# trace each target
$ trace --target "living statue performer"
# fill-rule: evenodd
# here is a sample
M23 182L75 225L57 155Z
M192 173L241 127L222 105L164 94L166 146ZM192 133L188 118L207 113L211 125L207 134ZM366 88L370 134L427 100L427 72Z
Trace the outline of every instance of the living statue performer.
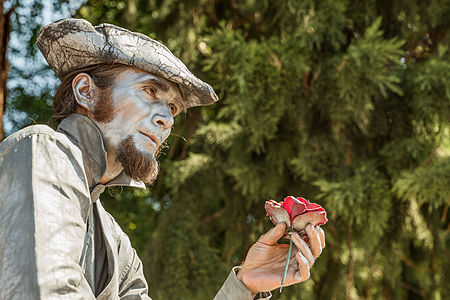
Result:
M151 184L158 174L157 152L169 135L176 115L191 107L211 104L218 100L214 90L196 77L162 44L146 36L109 24L103 24L93 27L89 22L79 19L64 19L46 26L38 36L37 44L47 61L61 81L54 98L55 118L60 123L56 131L45 125L30 126L7 137L0 145L0 299L149 299L147 282L143 274L142 264L128 238L111 215L106 212L99 200L99 195L109 186L128 186L145 188L144 183ZM266 299L271 297L270 291L280 286L288 249L286 245L276 243L285 234L286 224L278 224L262 236L251 248L243 264L233 268L214 300ZM308 280L311 267L325 245L324 233L319 227L308 225L306 231L310 240L307 244L296 234L292 235L295 245L284 286Z

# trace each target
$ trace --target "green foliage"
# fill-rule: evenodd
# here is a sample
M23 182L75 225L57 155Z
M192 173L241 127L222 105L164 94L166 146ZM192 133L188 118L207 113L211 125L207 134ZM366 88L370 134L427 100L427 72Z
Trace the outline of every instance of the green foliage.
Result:
M202 225L197 218L199 217L193 207L184 201L177 206L172 205L159 220L157 229L148 244L149 263L154 271L150 273L150 287L156 298L176 299L182 295L187 299L212 299L217 291L216 285L222 278L221 274L227 270L220 260L217 251L210 247L210 238L202 234Z
M271 226L263 207L266 199L281 201L285 195L300 195L324 205L330 221L325 225L327 248L314 266L309 281L283 289L283 294L274 293L275 299L443 299L449 294L450 270L448 251L450 240L448 215L450 171L450 93L449 26L450 4L449 0L407 1L288 0L284 1L124 0L92 1L81 6L76 15L94 23L109 22L142 32L160 40L184 61L193 72L213 86L221 100L212 107L192 109L178 119L161 158L161 175L149 191L116 190L103 194L103 203L130 236L144 262L145 271L150 284L150 296L163 299L211 299L226 277L231 267L240 263L253 242ZM49 97L32 98L36 104L34 111L47 108ZM12 101L19 111L25 110L21 103Z
M440 207L448 203L448 196L450 177L450 158L448 157L435 159L432 164L422 167L420 167L411 172L406 170L395 183L394 190L400 198L406 199L416 198L416 200L420 206L426 203L435 208Z
M361 238L365 238L369 239L368 246L374 246L383 235L385 230L388 225L388 220L392 215L392 208L393 202L391 198L389 182L385 176L377 170L373 163L369 163L366 165L362 165L356 172L354 176L346 178L340 182L329 182L322 180L315 181L321 192L317 197L323 200L331 218L338 221L338 226L345 227L348 223L356 232L360 232Z
M377 18L371 26L366 29L364 36L351 43L336 73L337 79L337 88L339 95L340 101L333 101L330 105L330 114L335 121L347 120L360 123L366 122L369 115L374 108L373 98L377 98L381 93L381 97L388 98L387 91L388 90L401 96L404 94L398 85L401 80L398 73L391 69L399 66L399 62L403 53L401 46L405 43L395 38L386 41L382 36L383 32L380 30L381 18ZM366 88L361 89L362 85Z
M7 84L8 90L4 124L5 130L7 134L27 125L39 123L47 123L53 113L52 104L52 96L54 87L56 83L56 77L44 60L35 44L37 36L41 28L49 22L55 21L63 17L69 17L80 4L82 0L70 1L49 0L44 2L36 0L5 0L5 9L13 8L14 12L11 16L11 26L10 41L8 45L8 58L10 65Z
M108 211L114 211L114 218L119 221L122 228L129 236L134 246L138 249L142 249L146 247L149 237L149 232L153 232L155 230L156 224L152 221L158 217L159 202L156 201L149 190L145 190L128 188L111 188L105 192L108 199L107 203Z

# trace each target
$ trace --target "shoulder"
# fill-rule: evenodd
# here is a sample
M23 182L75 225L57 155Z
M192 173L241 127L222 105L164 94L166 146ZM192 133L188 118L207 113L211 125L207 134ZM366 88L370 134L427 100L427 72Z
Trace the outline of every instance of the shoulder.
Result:
M14 149L13 152L17 152L22 148L33 150L37 150L40 148L53 148L53 150L60 150L67 152L66 150L70 150L69 153L76 156L81 156L79 149L62 133L56 131L46 125L33 125L22 129L12 134L3 140L0 144L0 158L6 155Z
M84 168L81 150L70 141L64 134L57 132L48 126L42 125L33 125L25 128L7 137L0 145L0 200L7 197L11 203L34 203L35 207L46 207L51 204L64 203L65 210L73 204L76 209L81 209L84 217L90 204L90 194Z
M12 143L34 135L53 135L55 132L52 128L46 125L31 125L33 126L28 126L12 134L5 138L3 142L1 143L2 145Z

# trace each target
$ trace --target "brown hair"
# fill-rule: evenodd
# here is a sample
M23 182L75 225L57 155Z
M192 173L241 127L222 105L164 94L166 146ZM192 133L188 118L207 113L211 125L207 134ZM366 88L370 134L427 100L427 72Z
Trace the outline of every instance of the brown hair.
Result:
M66 75L62 80L56 91L54 98L54 103L55 113L52 118L58 123L71 114L75 112L78 106L72 88L72 82L76 75L80 73L86 73L91 76L92 79L95 84L101 91L100 100L97 104L94 111L94 117L99 121L107 121L110 117L109 112L110 105L108 105L110 96L110 88L115 78L120 72L129 67L122 64L99 64L76 70Z

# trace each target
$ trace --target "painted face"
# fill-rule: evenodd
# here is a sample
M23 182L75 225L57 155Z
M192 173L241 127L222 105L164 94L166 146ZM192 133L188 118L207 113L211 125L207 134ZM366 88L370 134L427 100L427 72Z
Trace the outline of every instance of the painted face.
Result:
M155 75L139 70L130 68L124 71L117 76L111 90L111 101L114 116L112 120L106 123L100 122L95 122L102 133L106 151L108 154L108 164L112 166L111 155L117 160L118 150L122 150L125 140L130 149L130 142L139 153L147 157L154 159L156 152L161 145L169 136L174 120L174 116L178 114L182 109L182 97L177 85ZM149 181L144 178L137 178L147 182Z

